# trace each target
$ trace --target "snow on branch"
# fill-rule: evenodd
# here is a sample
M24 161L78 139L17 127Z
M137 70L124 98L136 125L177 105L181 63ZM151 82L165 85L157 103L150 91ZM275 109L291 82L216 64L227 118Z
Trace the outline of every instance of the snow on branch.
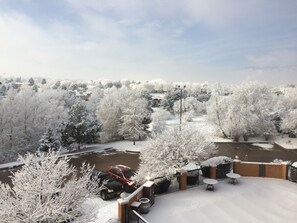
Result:
M196 129L185 126L181 132L178 128L170 128L166 129L163 133L159 135L154 139L147 143L146 148L141 152L140 159L141 160L137 176L136 176L135 180L141 182L144 177L156 178L157 177L165 177L169 178L178 170L187 164L191 162L199 163L207 158L216 150L216 146L205 137L204 134Z
M88 165L83 164L79 171L75 167L68 165L69 158L59 158L56 152L49 151L49 153L31 154L28 153L25 157L20 156L20 161L24 164L21 169L12 174L12 187L6 184L0 183L0 218L2 222L60 222L72 220L80 216L80 209L83 202L89 197L97 186L90 180L90 176L92 168Z

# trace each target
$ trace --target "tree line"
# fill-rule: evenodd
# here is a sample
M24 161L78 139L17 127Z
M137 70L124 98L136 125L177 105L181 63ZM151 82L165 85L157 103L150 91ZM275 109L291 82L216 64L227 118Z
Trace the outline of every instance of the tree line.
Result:
M120 82L109 82L73 83L60 81L51 82L41 78L38 82L31 77L25 86L15 87L16 80L1 80L2 97L0 101L0 162L5 162L13 160L20 154L24 154L28 151L32 152L39 151L47 151L51 148L56 150L60 148L73 149L80 149L81 145L93 143L102 143L124 139L128 139L134 142L147 136L154 137L162 133L166 128L166 121L174 115L178 117L182 111L183 122L190 122L193 118L202 114L207 116L209 121L216 125L221 136L237 140L241 138L247 141L249 137L260 136L268 139L281 132L290 134L293 138L297 133L297 123L296 119L297 109L297 90L294 85L282 87L272 87L255 83L247 83L237 86L201 84L197 83L185 83L186 87L182 93L176 84L161 81L141 82L124 81ZM85 93L90 90L90 96L87 101L81 99L78 95L81 91ZM159 97L160 101L156 102L155 97ZM151 122L150 132L148 129Z

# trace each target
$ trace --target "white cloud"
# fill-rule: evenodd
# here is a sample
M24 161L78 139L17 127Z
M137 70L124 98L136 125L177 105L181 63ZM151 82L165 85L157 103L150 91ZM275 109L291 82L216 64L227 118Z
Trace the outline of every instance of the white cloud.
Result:
M241 80L267 79L269 73L273 73L276 79L281 80L283 72L288 74L288 78L294 78L293 74L296 63L296 49L295 33L277 33L281 40L264 42L268 39L265 35L262 40L255 43L253 38L236 42L232 40L234 36L240 38L246 34L236 33L241 31L240 27L264 25L268 27L277 20L285 20L291 16L294 7L283 6L283 2L276 0L264 0L260 2L255 0L245 1L230 0L220 1L187 0L183 1L161 0L144 1L140 0L110 0L100 1L66 0L69 7L68 11L77 21L57 20L54 15L49 15L48 23L42 25L37 18L21 10L1 12L0 17L0 73L6 73L16 75L42 75L50 77L98 79L104 78L113 79L136 79L145 80L161 78L171 81L218 81L237 82ZM232 69L227 66L223 67L210 62L227 59L232 64L230 57L244 57L253 69L242 69L235 64ZM194 31L199 38L201 26L212 31L209 39L206 33L203 41L194 39ZM262 50L267 54L260 56L255 56L254 51ZM273 71L266 69L270 64L276 67ZM295 24L288 19L288 29ZM236 31L229 33L232 28ZM287 2L292 5L292 0ZM260 30L255 29L255 34ZM215 34L215 38L210 37Z
M248 60L251 64L251 66L254 66L259 68L263 68L288 67L297 67L297 51L276 51L268 54L263 55L259 56L250 56L249 55Z

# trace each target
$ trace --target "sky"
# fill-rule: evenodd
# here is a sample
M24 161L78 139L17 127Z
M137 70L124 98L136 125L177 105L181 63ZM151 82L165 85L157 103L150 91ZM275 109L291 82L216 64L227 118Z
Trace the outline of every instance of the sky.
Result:
M291 84L297 83L297 0L163 0L5 0L0 0L0 76L43 77L61 79L99 80L101 79L118 80L128 79L145 81L155 79L161 79L171 82L175 81L241 83L247 81L255 81L268 83Z

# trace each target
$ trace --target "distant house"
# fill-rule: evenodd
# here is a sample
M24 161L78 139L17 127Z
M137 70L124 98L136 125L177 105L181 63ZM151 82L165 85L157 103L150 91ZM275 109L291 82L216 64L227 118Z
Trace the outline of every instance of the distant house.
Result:
M15 89L21 89L21 88L29 86L29 84L28 83L14 82L15 83L11 83L12 87Z
M151 94L152 96L152 107L159 107L164 99L164 96L166 95L159 93L155 93Z
M89 101L91 94L90 92L86 93L76 93L76 97L77 97L85 101Z

